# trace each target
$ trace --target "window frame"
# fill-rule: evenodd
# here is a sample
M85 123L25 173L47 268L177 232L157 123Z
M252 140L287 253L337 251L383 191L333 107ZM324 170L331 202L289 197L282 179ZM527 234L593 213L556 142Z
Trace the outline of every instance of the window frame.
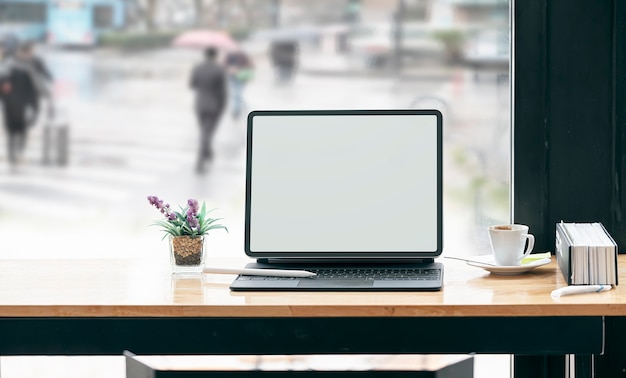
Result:
M537 238L535 250L554 251L555 224L560 221L577 222L601 221L619 243L625 240L624 228L621 221L620 182L617 168L623 158L618 155L622 130L618 132L615 121L616 111L616 70L625 71L616 64L615 14L618 6L623 16L625 6L614 0L598 0L591 2L584 0L559 1L549 0L522 0L514 2L513 36L514 44L512 59L513 81L512 103L513 145L512 210L514 222L528 224Z
M512 204L513 222L528 224L536 238L535 251L554 251L555 226L558 221L575 222L601 221L620 246L626 241L626 223L623 218L626 195L623 184L626 173L626 52L620 48L626 41L626 2L618 0L513 0L512 96ZM626 367L626 350L621 339L626 332L626 317L606 317L605 354L598 356L576 356L574 363L577 367L591 368L597 377L611 377L620 375ZM562 356L515 356L513 371L516 377L531 377L539 365L545 377L564 375L566 362Z

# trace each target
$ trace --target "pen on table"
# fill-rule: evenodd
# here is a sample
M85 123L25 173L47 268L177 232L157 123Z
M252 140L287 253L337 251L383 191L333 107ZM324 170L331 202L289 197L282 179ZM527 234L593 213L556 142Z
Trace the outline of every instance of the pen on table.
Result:
M248 275L265 276L288 277L302 277L307 278L316 276L316 273L311 272L303 270L275 269L266 269L244 268L225 268L209 267L205 267L203 270L204 273L219 274L233 274Z
M599 292L611 290L612 285L576 285L572 286L568 286L557 289L552 291L551 294L552 297L558 297L566 295L585 293Z

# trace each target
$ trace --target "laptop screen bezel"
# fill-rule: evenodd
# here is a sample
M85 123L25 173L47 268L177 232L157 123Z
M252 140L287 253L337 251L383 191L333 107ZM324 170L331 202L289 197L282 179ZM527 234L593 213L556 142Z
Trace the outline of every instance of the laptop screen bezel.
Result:
M250 257L261 259L330 260L340 259L353 260L400 260L429 259L439 256L443 249L443 195L442 191L443 173L443 167L442 152L443 148L442 129L442 115L438 110L406 109L404 110L260 110L249 112L247 119L246 181L244 246L245 254ZM278 252L264 251L251 251L251 205L253 141L254 117L274 116L356 116L372 115L379 116L412 115L417 116L435 116L437 121L436 129L437 147L437 162L436 183L437 187L436 222L436 249L431 251L356 251L352 252L338 251L313 252L309 251L282 251Z

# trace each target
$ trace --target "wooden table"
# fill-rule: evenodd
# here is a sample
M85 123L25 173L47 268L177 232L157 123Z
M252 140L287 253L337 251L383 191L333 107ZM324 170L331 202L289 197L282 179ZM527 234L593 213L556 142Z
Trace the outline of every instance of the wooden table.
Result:
M498 353L514 354L531 367L516 366L516 376L537 376L537 369L546 369L545 358L533 356L576 354L580 377L589 374L590 357L603 352L605 319L626 315L626 285L607 292L552 298L549 292L566 285L554 262L519 276L497 276L459 261L441 259L445 266L443 290L438 292L302 292L231 292L228 287L234 276L205 274L195 277L172 277L167 265L157 260L72 260L0 260L0 355L121 355L124 349L139 354L352 354L435 353L439 354ZM626 282L626 256L619 257L620 282Z

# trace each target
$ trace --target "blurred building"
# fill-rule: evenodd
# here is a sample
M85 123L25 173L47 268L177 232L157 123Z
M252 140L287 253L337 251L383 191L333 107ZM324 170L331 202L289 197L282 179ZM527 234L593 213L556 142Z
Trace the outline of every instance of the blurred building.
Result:
M125 16L127 2L123 0L0 0L0 35L11 34L21 40L44 41L51 44L66 45L83 45L90 46L96 44L100 36L104 33L124 27L126 22Z

